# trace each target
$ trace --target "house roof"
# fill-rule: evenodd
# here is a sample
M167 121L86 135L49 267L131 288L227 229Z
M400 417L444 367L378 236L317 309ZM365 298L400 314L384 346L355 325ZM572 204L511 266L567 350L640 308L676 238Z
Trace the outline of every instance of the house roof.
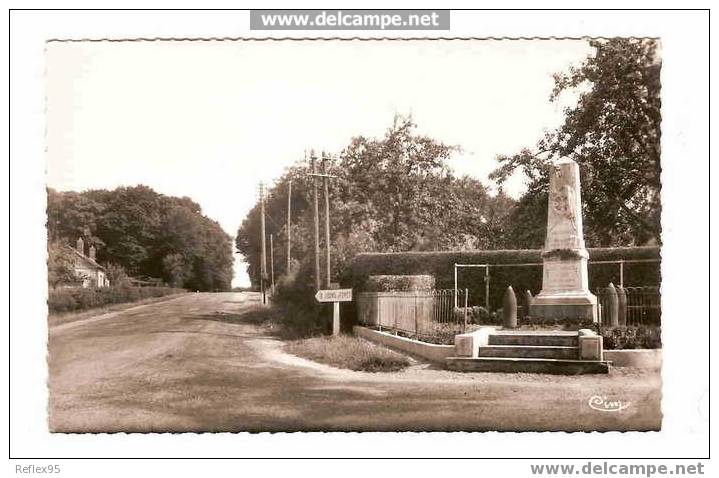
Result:
M89 257L81 253L74 248L67 246L77 257L81 259L93 268L105 271L105 268Z

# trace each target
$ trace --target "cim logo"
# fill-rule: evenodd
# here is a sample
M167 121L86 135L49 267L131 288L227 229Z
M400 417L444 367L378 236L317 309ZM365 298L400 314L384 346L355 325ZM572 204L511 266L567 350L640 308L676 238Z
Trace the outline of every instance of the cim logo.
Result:
M630 406L631 402L614 399L610 400L605 396L594 395L590 398L588 403L590 408L598 411L607 412L618 412L626 409Z

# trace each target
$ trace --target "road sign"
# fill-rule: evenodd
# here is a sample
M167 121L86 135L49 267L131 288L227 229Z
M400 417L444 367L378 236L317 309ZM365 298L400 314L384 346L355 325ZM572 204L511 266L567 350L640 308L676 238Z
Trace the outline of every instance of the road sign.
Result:
M326 302L345 302L352 301L352 289L332 289L330 290L318 290L315 296L316 300L321 303Z

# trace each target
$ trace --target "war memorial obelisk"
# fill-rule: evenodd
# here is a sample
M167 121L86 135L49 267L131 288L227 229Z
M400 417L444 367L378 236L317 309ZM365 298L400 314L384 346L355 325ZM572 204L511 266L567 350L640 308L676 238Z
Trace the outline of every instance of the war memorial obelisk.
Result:
M584 243L581 203L579 165L570 159L562 159L553 165L550 175L546 240L542 254L543 262L543 277L542 290L532 301L529 314L534 318L559 319L590 319L596 321L597 315L597 298L589 292L587 263L589 256Z

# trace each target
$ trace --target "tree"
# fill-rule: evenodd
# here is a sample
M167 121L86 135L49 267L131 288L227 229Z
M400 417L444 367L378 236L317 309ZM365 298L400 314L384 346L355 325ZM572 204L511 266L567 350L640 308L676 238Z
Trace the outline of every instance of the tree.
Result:
M116 188L111 195L106 195L106 211L97 222L96 230L98 236L104 238L107 246L99 251L98 258L104 261L122 264L131 275L138 275L144 272L151 276L156 276L159 269L158 265L152 263L153 249L158 246L158 239L161 234L162 215L163 211L161 196L146 186Z
M126 286L130 284L129 279L125 270L121 265L109 263L105 265L106 269L105 274L111 286L115 287L122 286Z
M582 194L587 242L594 246L631 245L660 241L660 189L660 63L657 40L616 38L590 41L596 52L581 64L555 76L555 86L549 101L555 101L565 92L580 93L576 106L565 109L566 117L562 126L546 134L533 149L524 149L514 155L497 157L500 165L490 176L501 183L517 170L522 172L528 177L528 188L514 212L511 232L513 245L539 246L537 230L545 231L547 213L535 214L546 209L549 163L561 157L570 157L580 164L582 179Z
M97 260L107 265L113 265L134 276L160 278L174 286L203 290L229 290L232 274L233 263L231 238L222 230L218 223L204 216L199 205L187 197L178 198L161 195L148 187L147 186L123 187L111 191L93 190L80 193L48 191L48 226L50 237L66 244L73 244L80 234L98 247ZM120 284L119 279L110 278L112 284Z
M515 201L504 193L501 187L495 196L491 196L485 186L479 180L465 176L453 181L449 187L450 195L447 201L447 218L441 225L443 233L441 243L433 250L488 250L503 247L505 230L508 220L508 216L514 205Z
M393 124L381 140L356 137L343 152L340 171L348 179L344 199L356 201L360 205L368 206L366 211L377 220L374 236L378 245L384 250L408 250L421 240L422 234L434 235L439 231L433 230L440 216L445 217L447 213L445 197L452 180L447 161L456 148L415 133L416 126L410 117L395 116Z
M177 253L169 254L163 257L162 262L165 275L169 280L169 284L174 287L181 287L184 285L186 277L190 276L192 270L188 270L187 264L184 255Z
M465 177L456 179L446 162L457 149L416 132L416 126L410 117L397 116L382 138L355 137L339 155L328 161L328 172L334 176L330 183L331 253L333 281L342 276L353 257L360 252L459 249L471 247L491 248L500 243L504 218L515 202L502 193L493 198L479 181ZM292 213L293 257L301 260L297 267L312 271L313 267L302 267L313 261L312 181L307 175L310 169L309 161L301 160L290 167L271 189L266 205L266 235L274 234L275 239L286 237L287 182L293 180ZM260 251L260 208L258 203L245 218L236 235L236 247L246 258L250 277L256 285L259 279ZM285 247L275 249L276 264L286 264ZM298 280L313 279L297 275Z
M96 231L96 221L104 212L104 204L97 201L88 195L71 191L65 192L58 192L48 187L47 192L47 212L48 216L47 227L50 241L56 241L66 239L73 242L82 236L88 245L93 244L97 247L102 245L101 239L90 232Z
M48 244L48 283L51 288L55 288L59 284L76 282L81 279L75 273L75 259L74 254L69 247L59 242L53 241Z

